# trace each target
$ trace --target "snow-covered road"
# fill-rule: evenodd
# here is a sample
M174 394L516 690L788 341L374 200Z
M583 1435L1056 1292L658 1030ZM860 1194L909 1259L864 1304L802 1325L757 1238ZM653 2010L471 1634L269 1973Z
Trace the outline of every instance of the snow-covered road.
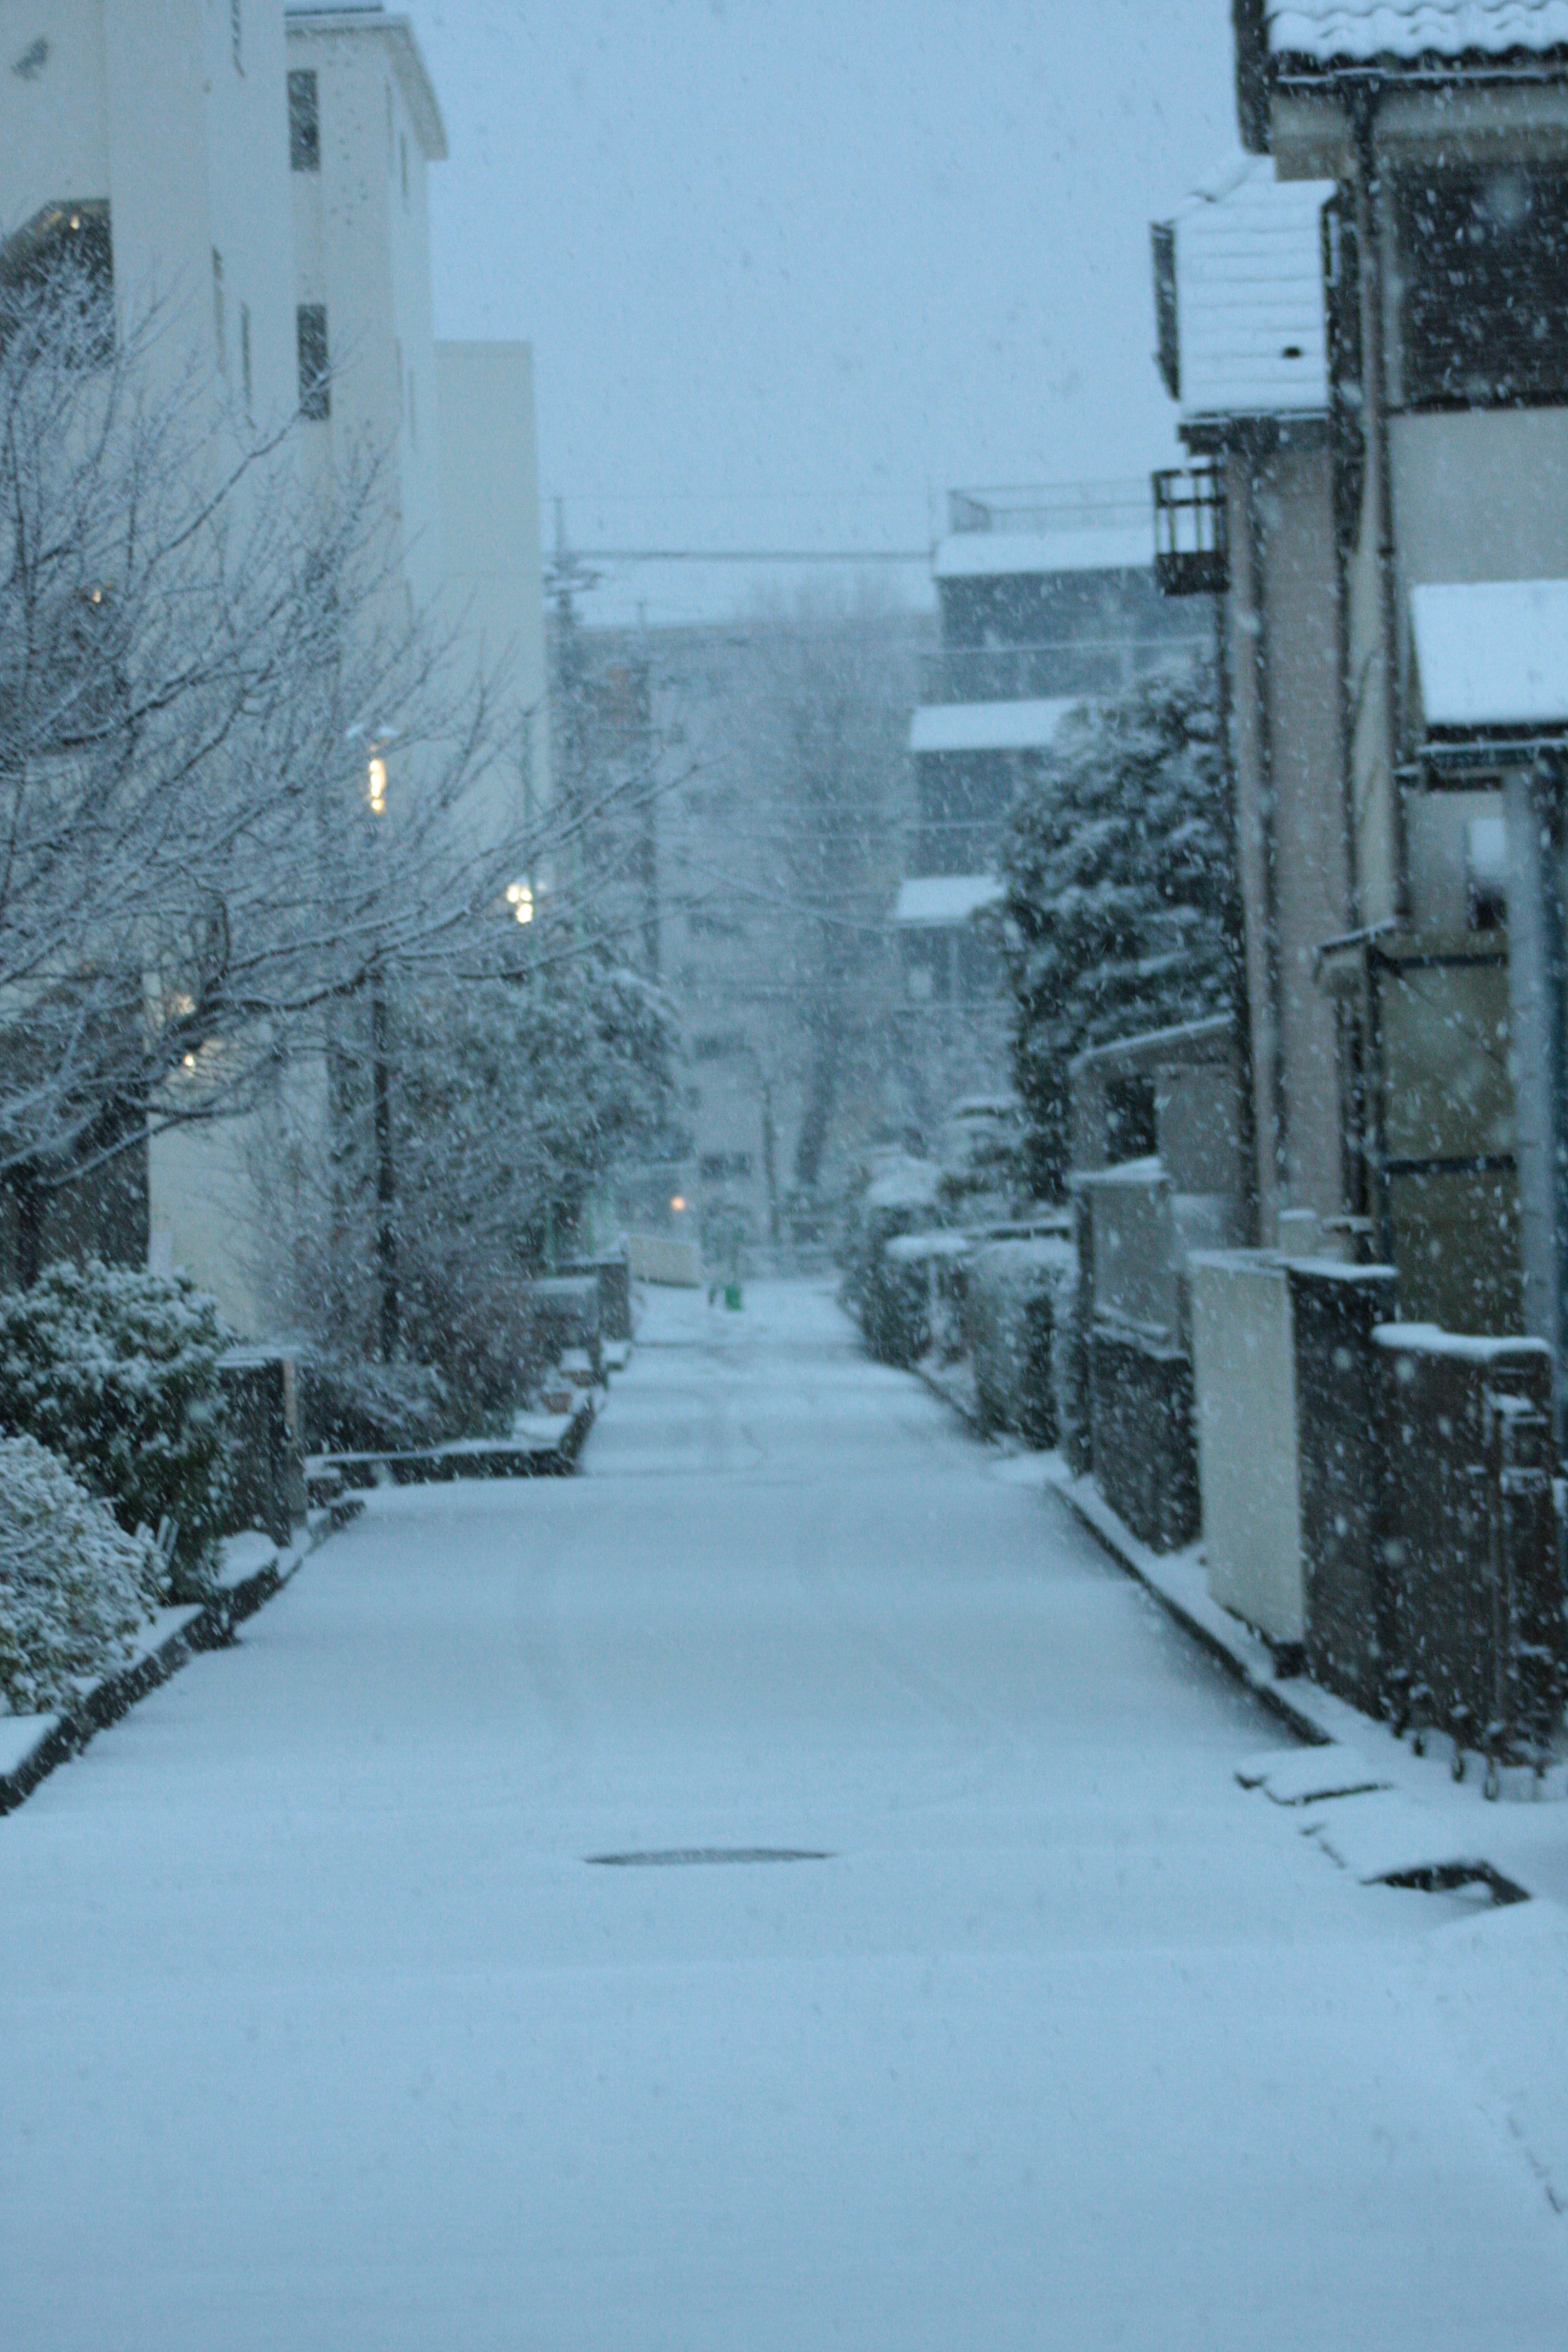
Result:
M1543 1903L1476 1917L1467 1899L1357 1886L1233 1768L1281 1737L1011 1464L972 1443L911 1380L868 1365L823 1292L780 1286L733 1315L665 1296L574 1480L384 1492L224 1654L200 1658L0 1824L0 2341L8 2352L865 2352L1076 2351L1560 2351L1568 2338L1568 2231L1518 2105L1563 2044L1507 2022L1510 1987L1561 1967L1561 1918ZM598 1867L592 1854L731 1847L822 1850L830 1860Z

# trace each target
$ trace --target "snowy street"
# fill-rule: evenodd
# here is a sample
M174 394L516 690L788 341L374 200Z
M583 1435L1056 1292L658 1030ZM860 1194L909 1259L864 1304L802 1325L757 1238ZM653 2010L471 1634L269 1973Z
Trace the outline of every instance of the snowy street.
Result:
M1559 1912L1357 1885L1234 1769L1285 1735L1173 1629L1026 1470L973 1441L911 1377L871 1365L825 1286L754 1286L741 1314L659 1293L575 1479L384 1490L223 1653L201 1656L0 1823L0 2245L5 2352L1023 2352L1054 2345L1202 2352L1398 2347L1557 2352L1568 2336L1568 2220L1521 2099L1563 2056L1539 2041L1511 2022L1513 1978L1563 1968ZM726 1849L826 1858L714 1861Z

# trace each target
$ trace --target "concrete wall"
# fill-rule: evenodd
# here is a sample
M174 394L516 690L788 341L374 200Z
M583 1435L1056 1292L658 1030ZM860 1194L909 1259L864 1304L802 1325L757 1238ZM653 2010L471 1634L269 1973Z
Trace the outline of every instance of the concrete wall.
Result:
M219 362L230 397L242 400L241 310L249 313L254 412L258 424L286 413L293 403L294 337L287 182L287 118L282 0L245 0L239 58L233 53L228 9L185 0L39 0L14 27L20 55L39 38L48 52L32 73L0 72L0 235L19 226L47 202L68 196L110 203L117 297L122 316L135 316L156 301L171 320L158 362L175 375L195 346L204 363ZM215 290L214 254L222 263L222 350Z
M1323 432L1308 427L1263 448L1237 447L1226 457L1233 575L1227 612L1235 715L1238 836L1245 907L1261 1238L1275 1241L1281 1213L1302 1208L1326 1217L1340 1211L1342 1187L1334 1017L1315 980L1315 951L1351 925L1351 866L1342 788L1337 570L1332 538L1331 458Z
M1208 1584L1212 1597L1278 1643L1300 1643L1306 1631L1300 1530L1300 1499L1291 1304L1283 1261L1268 1253L1194 1254L1189 1263L1194 1402Z
M468 650L464 655L499 694L504 713L503 753L487 781L481 823L498 838L549 803L550 754L531 351L524 342L441 342L434 346L438 409L443 598L451 626L462 628Z

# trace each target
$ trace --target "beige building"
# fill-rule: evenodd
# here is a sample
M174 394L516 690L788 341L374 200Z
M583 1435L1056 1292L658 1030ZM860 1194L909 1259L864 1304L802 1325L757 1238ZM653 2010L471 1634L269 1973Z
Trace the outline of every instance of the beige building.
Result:
M480 842L508 838L549 798L549 752L531 351L523 343L437 344L433 330L426 173L447 152L437 100L407 19L374 6L286 8L279 0L37 0L7 37L20 45L0 80L0 234L37 243L71 235L95 238L123 311L157 299L175 321L167 349L211 369L216 431L227 407L261 430L300 415L294 465L326 477L374 463L390 538L383 555L397 622L430 615L450 647L449 685L458 693L482 673L499 719L497 755L469 798L467 821ZM152 1263L187 1270L215 1293L237 1327L256 1333L266 1321L255 1278L262 1212L252 1191L245 1122L166 1132L149 1150L148 1218ZM395 745L374 745L376 713L367 711L367 796L398 788Z
M1240 158L1153 232L1160 368L1180 405L1180 434L1199 469L1159 483L1160 569L1166 593L1223 595L1220 627L1235 772L1237 840L1246 921L1251 1221L1265 1246L1279 1241L1281 1214L1333 1222L1344 1213L1335 1008L1318 982L1321 946L1354 927L1342 771L1337 586L1321 238L1331 183L1277 184L1268 159Z
M1448 680L1421 669L1416 614L1424 593L1560 580L1568 571L1568 314L1562 255L1568 221L1568 11L1430 0L1353 11L1318 0L1259 0L1239 13L1238 86L1245 132L1283 181L1333 180L1323 245L1330 336L1330 414L1340 580L1344 803L1350 814L1352 933L1322 959L1342 1038L1340 1105L1352 1204L1371 1217L1376 1249L1398 1265L1402 1310L1468 1330L1530 1329L1559 1341L1563 1207L1553 1122L1560 1005L1531 1049L1525 1034L1539 1013L1539 974L1520 965L1543 813L1554 818L1521 743L1552 730L1478 717L1467 730L1429 724L1428 709L1447 707ZM1503 849L1504 782L1512 775L1512 851Z

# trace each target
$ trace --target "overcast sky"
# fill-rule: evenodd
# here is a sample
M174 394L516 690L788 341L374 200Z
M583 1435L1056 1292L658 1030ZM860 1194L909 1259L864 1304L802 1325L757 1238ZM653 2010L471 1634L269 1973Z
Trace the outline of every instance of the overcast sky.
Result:
M1173 454L1172 412L1152 366L1147 226L1235 147L1228 0L406 0L438 89L452 154L432 175L437 332L527 337L536 352L542 489L564 495L574 540L600 546L924 547L933 497L954 486L1137 476ZM599 618L647 603L650 620L723 608L752 593L752 572L621 566L592 603ZM920 566L894 581L919 596Z

